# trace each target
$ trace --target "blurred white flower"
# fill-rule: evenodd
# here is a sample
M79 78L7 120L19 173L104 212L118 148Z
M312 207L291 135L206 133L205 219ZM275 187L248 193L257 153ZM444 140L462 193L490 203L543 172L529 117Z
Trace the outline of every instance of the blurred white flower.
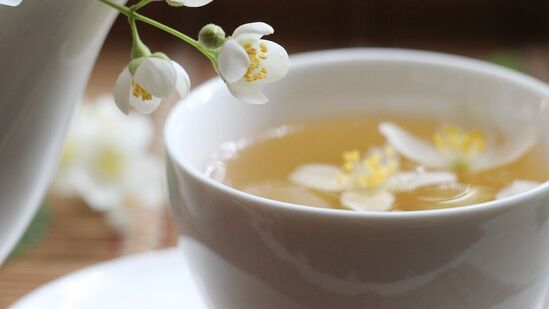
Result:
M185 98L188 95L190 87L190 80L188 75L184 69L177 63L171 60L153 54L152 56L135 59L125 68L119 76L115 84L114 93L114 98L117 106L123 113L128 114L131 106L141 113L149 114L156 110L163 99L170 95L176 89L181 98Z
M83 104L80 110L76 114L69 132L69 136L63 153L57 174L51 188L62 195L78 195L93 209L100 211L106 211L123 207L134 207L157 208L162 206L165 198L164 187L163 165L160 159L147 151L152 139L153 127L149 119L137 113L126 117L113 107L112 97L105 96L90 104Z
M170 5L176 7L184 6L189 7L200 7L208 4L214 0L155 0L158 1L164 1L168 3Z
M281 46L271 41L261 39L262 36L272 34L275 30L269 25L262 22L255 22L239 26L221 48L218 58L218 66L220 75L226 83L228 88L233 95L240 100L247 103L258 104L266 103L268 100L260 90L257 84L273 82L282 79L288 72L290 63L288 55L285 49Z
M0 0L0 5L15 6L17 6L22 3L22 0Z

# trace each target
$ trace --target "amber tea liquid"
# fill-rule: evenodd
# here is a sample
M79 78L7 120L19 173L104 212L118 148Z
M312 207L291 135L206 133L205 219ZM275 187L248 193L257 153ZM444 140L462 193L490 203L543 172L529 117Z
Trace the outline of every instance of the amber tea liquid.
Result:
M309 163L321 163L341 165L343 152L353 149L366 150L371 147L383 145L387 142L377 129L381 121L391 121L412 133L429 141L434 133L441 124L435 121L389 117L338 117L293 124L289 124L268 130L254 137L226 143L206 170L211 177L237 189L256 195L280 201L316 207L335 208L345 209L340 203L338 194L323 192L305 188L294 184L289 180L289 176L296 167ZM400 211L420 210L455 207L480 203L493 200L496 193L516 179L523 179L544 182L548 176L541 147L536 146L518 160L508 165L477 173L461 173L457 184L432 186L395 194L393 210ZM407 171L422 167L401 157L400 162L401 168Z

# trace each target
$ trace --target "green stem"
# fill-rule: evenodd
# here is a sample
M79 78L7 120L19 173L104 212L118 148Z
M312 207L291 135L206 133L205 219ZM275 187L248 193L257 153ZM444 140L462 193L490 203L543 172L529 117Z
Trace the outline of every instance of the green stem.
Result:
M150 25L159 29L178 38L194 47L203 54L211 61L216 69L216 58L213 52L209 50L202 47L199 42L184 34L166 25L140 14L136 12L132 9L123 5L114 2L110 0L97 0L117 10L123 14Z
M130 9L134 11L134 12L149 4L153 0L141 0L136 4L130 7Z
M128 20L129 22L132 35L133 40L140 41L140 37L138 33L137 27L135 21L135 19L130 17Z
M168 26L147 17L137 13L134 14L136 19L157 28L182 40L194 47L201 52L207 57L211 60L211 59L215 59L213 53L206 49L201 46L199 42L184 34Z
M132 60L137 58L146 57L151 55L151 51L149 49L141 40L138 31L137 26L133 17L132 13L129 18L128 18L131 30L133 40L132 53Z
M127 16L130 14L131 10L127 7L123 5L113 2L109 0L97 0L117 10Z

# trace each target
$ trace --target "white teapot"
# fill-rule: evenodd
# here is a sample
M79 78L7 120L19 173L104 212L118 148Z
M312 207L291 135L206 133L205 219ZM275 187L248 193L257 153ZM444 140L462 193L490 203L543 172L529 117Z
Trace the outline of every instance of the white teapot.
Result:
M56 166L64 140L66 128L75 105L83 91L102 43L116 15L116 11L95 0L23 0L19 6L0 6L0 263L4 260L19 238L35 212L43 197L49 179ZM19 1L11 0L5 4L15 4Z

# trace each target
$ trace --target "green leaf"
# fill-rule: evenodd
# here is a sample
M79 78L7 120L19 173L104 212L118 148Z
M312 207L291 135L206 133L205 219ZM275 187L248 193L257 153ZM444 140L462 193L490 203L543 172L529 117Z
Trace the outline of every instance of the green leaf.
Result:
M31 247L39 242L43 237L51 221L51 211L48 206L46 202L43 203L37 212L21 238L19 242L11 253L10 258L11 258L20 254Z
M520 72L524 71L524 66L521 57L515 53L502 51L501 52L497 52L488 57L487 60L491 62Z

